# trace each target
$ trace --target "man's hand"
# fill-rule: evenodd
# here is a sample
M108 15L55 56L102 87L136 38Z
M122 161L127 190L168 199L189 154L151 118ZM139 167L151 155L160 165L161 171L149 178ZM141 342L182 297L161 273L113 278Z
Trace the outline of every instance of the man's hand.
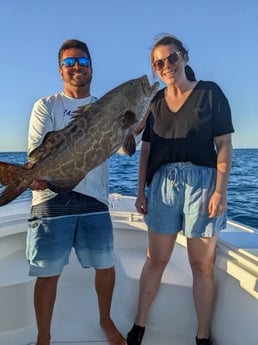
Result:
M39 180L35 179L29 186L30 189L33 190L43 190L48 188L47 183L47 182L43 180ZM33 164L29 162L27 162L22 166L26 169L31 169L33 168Z

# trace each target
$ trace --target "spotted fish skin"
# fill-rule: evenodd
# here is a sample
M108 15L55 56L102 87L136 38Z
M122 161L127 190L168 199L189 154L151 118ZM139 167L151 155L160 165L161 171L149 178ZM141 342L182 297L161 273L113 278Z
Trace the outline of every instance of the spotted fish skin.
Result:
M0 206L7 204L21 194L31 183L34 179L45 180L51 190L57 193L67 192L73 189L89 171L101 164L120 148L128 139L132 137L134 130L145 114L153 97L156 93L159 87L159 83L150 84L146 75L139 78L130 80L114 88L94 103L80 107L74 114L73 120L64 128L60 130L47 133L41 145L29 154L29 161L33 163L33 169L26 169L22 166L10 164L5 162L0 162L0 182L4 187L0 194ZM134 145L131 152L128 154L134 154Z

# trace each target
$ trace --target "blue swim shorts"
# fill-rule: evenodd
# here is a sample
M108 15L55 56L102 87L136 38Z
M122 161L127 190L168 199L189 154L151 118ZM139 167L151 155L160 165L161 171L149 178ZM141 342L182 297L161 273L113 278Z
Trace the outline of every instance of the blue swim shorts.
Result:
M225 213L215 218L208 218L208 202L215 188L216 174L216 170L213 168L194 165L189 162L184 163L173 163L162 166L155 174L146 194L147 200L147 214L143 217L149 229L162 234L176 234L182 230L183 234L189 238L193 238L210 237L215 236L218 232L226 227L227 217Z
M74 192L68 192L70 193L60 194L53 198L38 205L33 206L31 212L31 217L28 222L27 242L26 255L29 262L29 274L33 276L46 277L58 275L62 272L64 265L68 264L71 251L73 247L80 263L84 268L93 267L99 269L111 268L114 264L113 253L113 232L111 220L107 205L106 205L91 197Z

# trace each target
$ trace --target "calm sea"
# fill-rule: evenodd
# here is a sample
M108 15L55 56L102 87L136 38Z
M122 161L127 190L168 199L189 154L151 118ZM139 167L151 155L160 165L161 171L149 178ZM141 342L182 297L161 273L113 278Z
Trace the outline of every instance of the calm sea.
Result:
M230 219L258 229L258 149L233 149L233 162L231 174L229 182L228 193L228 215ZM110 188L110 193L118 193L126 195L133 196L136 194L139 151L137 151L135 155L131 157L115 154L109 159L110 179L109 190ZM26 161L26 153L16 152L5 152L0 154L0 161L22 164ZM23 194L13 201L14 202L30 198L31 196L30 190L26 190Z

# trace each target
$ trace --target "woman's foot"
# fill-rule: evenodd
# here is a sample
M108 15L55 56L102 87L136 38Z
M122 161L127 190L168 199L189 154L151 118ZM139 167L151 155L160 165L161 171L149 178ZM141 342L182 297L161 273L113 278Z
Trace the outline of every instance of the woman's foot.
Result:
M197 335L196 338L196 345L213 345L212 341L211 341L210 337L208 338L200 338L202 339L197 338Z
M139 326L134 324L132 328L127 335L127 344L130 345L140 345L142 341L144 335L145 329L145 327Z

